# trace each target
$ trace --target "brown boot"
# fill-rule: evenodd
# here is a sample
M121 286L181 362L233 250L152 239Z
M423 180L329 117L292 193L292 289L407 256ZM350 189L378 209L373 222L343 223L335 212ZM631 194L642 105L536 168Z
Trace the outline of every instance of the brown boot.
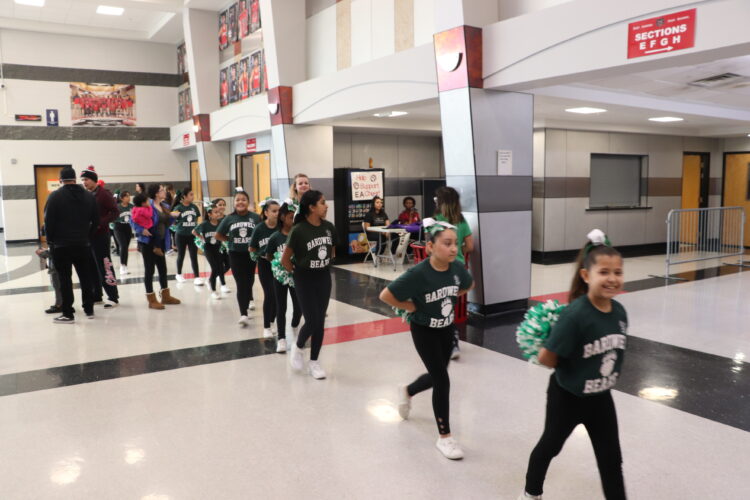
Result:
M169 288L165 288L161 290L161 304L168 305L173 305L180 304L181 301L171 296Z
M161 310L165 309L165 306L157 300L155 293L151 292L153 293L148 293L146 294L149 306L150 309L154 309Z

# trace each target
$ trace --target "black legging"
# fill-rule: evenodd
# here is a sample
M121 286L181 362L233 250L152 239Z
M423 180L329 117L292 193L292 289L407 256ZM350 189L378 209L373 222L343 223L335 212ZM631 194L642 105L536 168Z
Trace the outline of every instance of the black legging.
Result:
M276 302L274 296L273 282L276 281L272 272L271 262L264 258L259 258L257 263L259 279L264 292L263 307L263 320L264 328L269 328L274 321L276 316Z
M138 245L143 259L144 267L144 282L147 293L153 293L153 279L155 268L158 270L159 282L162 289L168 288L167 270L166 259L164 255L159 256L154 253L154 244L139 243Z
M549 466L553 458L558 455L567 439L577 425L582 423L586 429L592 443L606 500L622 500L626 499L622 470L622 458L619 440L616 412L610 391L591 396L579 397L560 387L553 372L549 381L544 433L531 454L526 476L526 492L532 495L542 495L544 480Z
M252 298L252 288L254 281L254 276L256 263L251 260L248 252L229 251L231 268L237 289L237 301L241 315L248 316L248 311L249 303Z
M127 266L128 262L128 250L130 242L132 238L132 229L129 224L121 223L115 223L114 228L114 236L117 243L121 264L123 266Z
M291 296L293 311L291 327L295 328L299 325L302 315L296 293L294 288L282 284L277 280L273 278L273 285L276 307L276 318L278 339L286 339L285 331L286 325L287 297L287 290Z
M188 249L190 257L194 278L199 278L199 272L197 248L192 234L178 234L176 236L177 247L178 251L177 264L177 273L182 275L182 269L185 256L185 250Z
M454 329L453 325L438 329L426 327L412 322L410 326L414 345L428 372L420 376L406 388L410 397L428 389L433 388L432 399L433 409L439 433L443 435L450 433L449 407L450 381L448 371L448 366L453 346Z
M211 273L209 280L210 287L212 291L216 291L216 280L219 279L222 285L225 285L224 271L225 273L223 255L221 251L221 244L213 245L207 242L204 246L204 253L208 261L211 268Z
M308 339L312 338L310 360L317 360L323 343L325 316L330 298L332 283L329 269L312 270L297 268L294 271L295 290L305 322L299 334L297 341L297 347L303 348Z

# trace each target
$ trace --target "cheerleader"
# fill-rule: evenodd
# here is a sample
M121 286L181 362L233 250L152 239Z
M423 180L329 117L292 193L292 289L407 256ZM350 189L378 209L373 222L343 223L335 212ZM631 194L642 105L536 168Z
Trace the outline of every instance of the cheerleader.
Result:
M293 309L291 327L297 330L302 316L294 287L283 284L278 279L273 279L274 294L276 302L276 315L278 339L276 353L283 353L287 351L286 330L287 292L291 295ZM296 206L289 198L280 207L278 213L278 224L279 230L270 237L266 249L266 259L273 262L276 252L283 254L288 236L292 228Z
M450 382L448 370L453 344L454 307L458 297L467 293L473 286L473 279L463 265L457 261L458 239L456 227L449 223L428 218L423 222L428 238L427 247L430 257L405 272L380 293L380 299L393 307L410 313L410 328L414 345L428 372L420 376L409 385L400 387L398 411L402 418L407 419L411 408L411 397L432 387L432 403L439 434L436 444L439 451L447 458L455 460L463 458L463 452L451 433L449 418L449 404Z
M224 274L225 270L222 254L225 254L221 242L217 240L215 234L220 222L220 212L211 205L206 207L206 220L195 229L192 234L203 241L203 250L211 268L211 274L209 278L209 284L212 291L211 297L216 300L221 299L221 295L216 290L217 277L221 282L222 290L226 287Z
M131 212L134 205L130 201L131 197L129 191L123 191L118 193L117 198L117 207L119 211L119 216L114 222L114 234L115 240L118 244L120 259L121 262L120 271L121 276L129 274L127 266L128 262L128 254L130 242L132 238L132 229L130 225Z
M290 186L289 192L289 196L295 203L299 204L303 194L311 189L309 178L306 174L300 173L295 175L293 182Z
M569 304L562 312L538 356L539 363L554 369L549 381L544 431L530 457L526 477L525 491L518 499L542 499L544 479L552 459L559 454L566 440L578 424L583 424L593 445L605 498L609 500L622 500L626 498L622 469L622 461L616 412L611 392L620 375L627 338L628 319L624 307L613 299L623 288L623 258L600 230L594 230L588 234L589 240L579 254L569 298Z
M290 362L293 369L302 370L304 363L303 349L307 340L311 338L311 347L310 362L308 366L309 373L316 379L324 379L326 375L318 360L323 341L326 310L330 299L332 285L330 271L331 261L335 258L336 232L334 225L325 219L328 209L325 198L320 191L310 190L302 194L299 211L294 217L294 224L288 238L281 262L285 269L293 274L297 296L305 322L291 351Z
M225 216L226 210L226 201L222 198L217 198L212 201L213 210L217 212L217 215L220 223ZM222 275L226 274L230 269L230 265L228 251L227 253L226 248L220 255L224 266L224 270ZM221 289L221 293L225 294L231 292L231 290L226 284L222 284ZM224 283L224 280L221 281Z
M194 241L193 230L197 227L200 214L198 207L193 202L194 198L194 194L191 187L186 187L182 192L178 192L174 199L171 215L176 219L175 230L175 236L178 254L177 259L177 273L175 277L178 282L181 283L186 281L182 274L182 269L185 257L186 249L189 253L194 277L194 285L199 286L203 286L203 280L200 278L199 269L197 248Z
M270 338L274 336L271 327L275 319L276 309L273 287L274 278L271 267L271 261L266 257L269 238L278 230L278 221L279 205L276 200L268 198L260 203L262 222L255 227L250 242L250 251L258 256L257 262L259 279L264 292L263 307L263 338Z
M248 311L252 295L252 286L254 281L255 263L250 259L249 250L250 238L255 227L259 221L258 215L249 211L250 199L247 193L242 188L238 188L234 201L235 211L223 218L215 233L216 239L228 243L231 268L237 289L237 298L240 314L239 324L243 327L249 325Z

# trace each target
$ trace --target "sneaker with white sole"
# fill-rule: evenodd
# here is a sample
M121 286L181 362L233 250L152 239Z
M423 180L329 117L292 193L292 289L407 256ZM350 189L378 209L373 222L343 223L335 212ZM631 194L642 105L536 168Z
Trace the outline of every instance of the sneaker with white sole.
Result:
M176 273L175 278L178 283L184 283L186 280L182 274L177 274Z
M311 360L308 365L308 371L312 377L318 380L325 379L326 377L326 373L317 360Z
M463 458L464 454L457 442L453 437L449 437L445 438L439 437L436 443L436 446L441 453L447 458L453 460L458 460Z
M405 420L409 417L411 406L411 399L407 391L407 386L403 385L398 387L398 411L401 418Z
M52 320L56 323L61 324L73 324L75 321L73 317L71 316L61 315L55 318Z
M457 344L453 348L450 359L452 360L456 360L460 358L460 350Z
M118 306L119 304L119 302L108 299L104 301L104 306L102 306L106 309L112 309Z
M252 299L249 303L249 309L251 310L255 310L256 308L255 304L253 300Z
M249 326L248 325L249 323L249 319L247 315L241 315L238 321L238 324L243 327Z
M231 293L231 289L226 285L221 285L221 290L220 288L221 293L227 294L225 293Z
M120 276L130 274L128 269L127 266L121 265L120 268Z
M194 279L194 286L203 286L204 284L203 278L197 277Z
M264 328L263 331L263 338L271 338L274 336L273 333L270 328Z
M523 492L518 498L518 500L543 500L541 495L531 495L525 492Z
M212 292L211 293L211 298L215 300L219 300L221 299L221 295L218 292L214 291Z
M277 343L276 352L279 353L285 353L287 349L287 344L286 339L278 339Z
M289 358L289 363L293 370L299 371L303 369L304 363L304 359L302 350L293 342L291 349L291 354Z

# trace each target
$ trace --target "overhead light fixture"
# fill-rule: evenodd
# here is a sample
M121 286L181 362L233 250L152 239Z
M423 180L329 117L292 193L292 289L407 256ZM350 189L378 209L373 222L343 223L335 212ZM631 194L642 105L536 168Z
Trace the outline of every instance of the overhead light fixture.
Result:
M375 113L373 116L380 118L384 118L395 117L406 115L408 114L408 112L400 111L388 111L390 112L385 112Z
M280 107L278 102L269 102L268 105L268 110L271 115L276 115L279 111Z
M15 0L15 3L21 5L39 7L43 7L45 4L45 0Z
M677 122L684 121L684 118L666 116L664 117L657 117L649 118L649 121L658 122Z
M586 114L594 114L603 113L607 111L606 109L590 107L580 107L576 108L571 108L564 110L569 113Z
M106 15L119 16L123 14L125 8L119 7L115 7L101 5L97 7L96 14Z
M438 64L443 71L448 72L452 72L456 70L462 62L463 56L462 52L453 52L451 53L443 54L437 57Z

